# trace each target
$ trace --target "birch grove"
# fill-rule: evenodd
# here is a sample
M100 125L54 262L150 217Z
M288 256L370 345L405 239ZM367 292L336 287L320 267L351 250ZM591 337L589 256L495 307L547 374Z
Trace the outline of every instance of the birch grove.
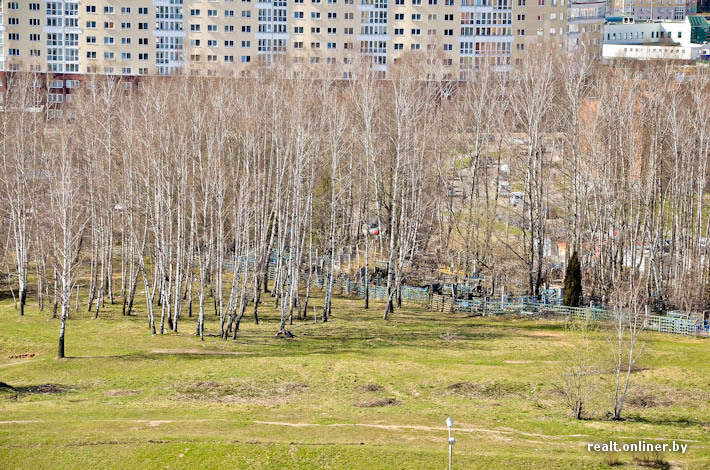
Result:
M389 80L377 80L364 70L348 81L332 80L326 73L295 79L276 67L253 78L145 78L136 84L113 77L92 77L76 88L58 120L41 111L44 78L19 71L5 81L0 129L4 264L3 280L15 297L19 315L52 299L61 324L59 353L61 357L73 293L96 319L112 304L120 304L123 315L142 315L151 334L183 331L186 318L197 337L237 338L244 316L258 323L260 306L272 302L280 314L276 333L288 337L291 323L308 318L326 322L335 314L331 303L345 281L365 287L364 309L371 307L373 288L386 291L382 317L389 320L402 305L402 286L447 282L480 283L487 296L511 292L538 296L556 279L574 249L582 261L584 295L622 306L618 285L635 285L640 305L659 301L669 308L700 310L708 308L708 220L706 203L710 133L707 122L710 75L702 69L685 81L666 63L611 69L580 57L570 57L544 49L508 74L481 69L464 82L436 82L417 79L410 62L394 66ZM564 243L566 252L551 249Z

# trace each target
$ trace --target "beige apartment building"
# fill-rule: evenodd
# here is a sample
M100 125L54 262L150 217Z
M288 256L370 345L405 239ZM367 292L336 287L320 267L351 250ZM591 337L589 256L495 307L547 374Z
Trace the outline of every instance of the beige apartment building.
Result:
M697 10L697 2L694 0L609 0L607 16L621 16L634 18L636 20L671 20L682 21L686 16L696 14Z
M124 0L2 1L0 12L0 71L27 69L79 78L84 74L135 76L148 75L241 73L249 68L283 61L296 69L313 64L333 65L333 72L347 79L355 66L364 62L385 78L389 67L408 53L423 55L431 66L431 78L457 80L486 63L500 71L509 71L535 42L553 42L572 51L582 48L597 55L600 51L606 1L580 0L160 0Z

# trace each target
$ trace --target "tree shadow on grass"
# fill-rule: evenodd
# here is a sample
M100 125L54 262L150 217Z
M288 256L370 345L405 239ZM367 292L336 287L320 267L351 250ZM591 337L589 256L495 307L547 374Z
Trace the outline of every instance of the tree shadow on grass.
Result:
M686 417L687 416L672 418L655 418L643 417L637 414L630 414L625 417L625 421L630 422L641 423L653 425L660 425L680 427L684 428L693 427L705 427L710 426L710 423L698 420L694 418Z

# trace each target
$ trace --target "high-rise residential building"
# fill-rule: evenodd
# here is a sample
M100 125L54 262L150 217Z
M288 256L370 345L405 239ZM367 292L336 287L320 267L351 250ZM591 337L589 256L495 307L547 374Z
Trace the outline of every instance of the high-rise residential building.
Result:
M607 16L621 16L633 18L637 20L674 20L679 21L683 20L686 16L696 14L698 1L694 0L609 0Z
M312 64L331 65L344 79L363 61L385 77L389 66L409 54L419 54L436 67L437 79L458 79L486 63L501 71L510 70L534 42L552 42L570 50L585 47L586 51L598 54L601 46L605 1L589 0L171 0L97 0L21 1L2 1L0 12L0 71L31 69L39 72L70 75L97 74L132 76L182 74L218 74L230 71L239 73L247 68L283 60L295 67Z

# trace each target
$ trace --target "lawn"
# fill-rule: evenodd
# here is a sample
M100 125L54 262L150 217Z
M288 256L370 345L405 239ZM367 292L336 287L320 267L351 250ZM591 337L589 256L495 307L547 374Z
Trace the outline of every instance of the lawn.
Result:
M381 321L381 305L364 311L361 300L335 298L332 319L327 324L298 321L291 328L295 339L276 338L277 317L270 305L260 313L260 325L245 317L238 341L224 341L214 336L219 322L210 314L204 343L193 335L196 317L182 319L180 333L151 336L141 307L137 316L121 317L119 305L108 306L95 321L87 311L73 314L67 325L66 360L55 360L59 322L30 304L25 317L19 317L10 300L0 301L0 380L17 389L0 391L0 469L193 469L197 468L310 469L445 469L448 462L446 416L454 419L454 468L528 468L636 468L640 454L607 455L587 451L587 443L610 441L684 442L690 445L686 454L665 453L666 468L710 468L710 351L707 340L648 333L641 365L633 375L626 420L614 423L604 416L611 407L607 375L586 420L572 420L554 388L562 350L575 338L562 322L510 318L472 318L411 308L396 311L391 321Z

